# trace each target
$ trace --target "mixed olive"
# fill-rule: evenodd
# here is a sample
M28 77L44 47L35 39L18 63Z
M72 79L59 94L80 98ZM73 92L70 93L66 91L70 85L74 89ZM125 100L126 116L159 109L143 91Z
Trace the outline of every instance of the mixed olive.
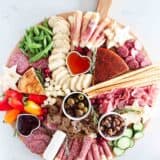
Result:
M108 114L110 115L106 115L101 121L100 126L101 134L102 132L104 136L107 137L115 137L120 136L123 132L125 128L125 122L124 120L120 115L116 114Z
M64 108L67 114L71 116L71 117L75 117L77 118L82 117L88 112L89 108L89 104L88 100L84 94L80 93L75 93L70 95L66 98L66 99L64 103Z

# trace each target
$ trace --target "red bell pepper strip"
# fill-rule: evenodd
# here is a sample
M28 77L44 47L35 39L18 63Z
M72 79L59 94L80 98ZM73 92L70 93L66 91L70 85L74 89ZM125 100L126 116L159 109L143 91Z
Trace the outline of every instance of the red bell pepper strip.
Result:
M7 111L12 109L12 108L8 103L8 99L4 98L1 102L0 100L0 111Z
M22 102L16 98L9 98L8 101L9 105L14 109L16 109L20 111L24 111L24 106Z
M23 94L17 91L12 89L8 89L5 93L5 96L8 98L15 98L21 101L22 101L23 97Z
M28 100L32 101L39 105L42 105L45 99L46 101L47 97L44 95L39 95L31 94L28 96Z

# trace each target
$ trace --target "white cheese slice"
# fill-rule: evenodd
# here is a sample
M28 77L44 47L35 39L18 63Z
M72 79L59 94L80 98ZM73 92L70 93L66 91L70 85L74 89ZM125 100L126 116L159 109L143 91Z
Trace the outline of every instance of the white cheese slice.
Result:
M58 152L65 139L66 135L64 132L57 130L54 134L51 140L51 141L46 149L43 154L43 158L46 160L53 160Z

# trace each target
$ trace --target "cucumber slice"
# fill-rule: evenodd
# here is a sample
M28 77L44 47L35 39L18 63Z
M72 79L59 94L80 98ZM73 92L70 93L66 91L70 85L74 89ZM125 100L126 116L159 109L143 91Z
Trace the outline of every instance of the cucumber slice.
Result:
M131 138L133 135L133 130L129 128L127 128L127 130L126 128L123 136L125 136Z
M141 138L145 135L144 134L143 132L136 132L134 136L135 141L136 140Z
M121 149L117 147L114 147L113 150L113 154L114 152L115 156L120 156L124 154L125 150Z
M133 127L134 131L142 131L144 127L145 126L141 123L136 123L138 124L134 124Z
M131 139L127 137L123 137L119 139L117 143L117 147L118 147L125 150L126 149L130 147Z
M135 144L134 140L131 139L129 148L132 148Z
M113 146L116 147L117 146L117 142L119 141L115 140L113 142Z

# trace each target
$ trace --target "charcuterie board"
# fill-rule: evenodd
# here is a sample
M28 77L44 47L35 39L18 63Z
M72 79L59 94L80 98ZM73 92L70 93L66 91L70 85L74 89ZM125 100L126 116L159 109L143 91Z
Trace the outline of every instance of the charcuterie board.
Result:
M21 140L30 151L41 156L44 160L98 160L113 159L120 156L123 156L128 149L136 147L136 142L144 136L146 127L149 122L158 90L157 83L160 83L160 65L152 63L140 41L130 29L131 28L118 22L109 16L109 10L112 0L98 0L96 11L89 11L85 12L79 11L74 11L65 13L61 13L43 20L39 23L27 29L24 35L20 40L11 54L8 60L4 74L2 77L2 84L3 96L0 102L0 111L6 111L4 122L11 125Z

